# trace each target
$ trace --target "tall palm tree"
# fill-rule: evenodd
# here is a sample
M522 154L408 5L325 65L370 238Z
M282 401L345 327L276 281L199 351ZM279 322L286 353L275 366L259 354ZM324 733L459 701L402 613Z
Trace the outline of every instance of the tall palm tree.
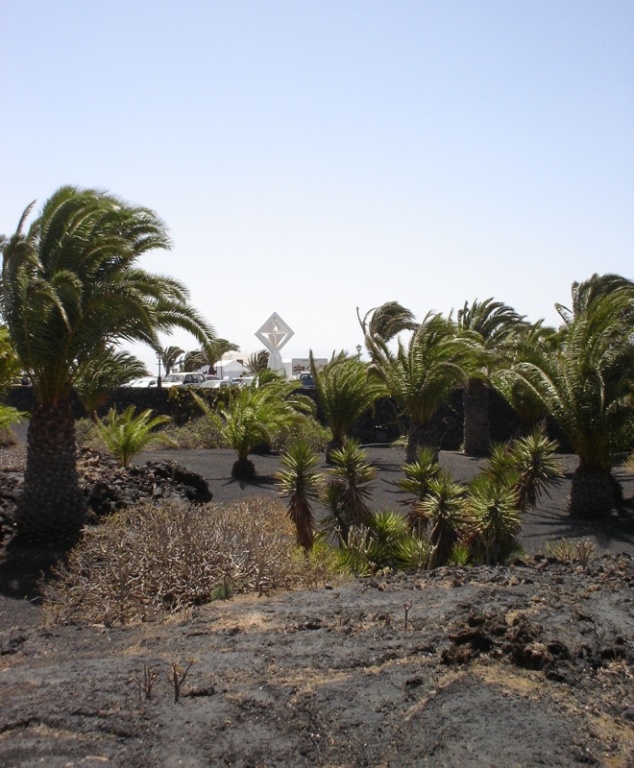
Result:
M608 273L601 275L595 273L589 278L581 282L574 281L571 287L571 307L569 308L559 303L554 305L567 326L576 318L587 312L593 302L600 298L610 295L616 291L623 291L628 292L632 290L632 281L618 274ZM629 307L628 314L631 319L634 307Z
M163 348L159 352L164 371L165 376L169 375L174 369L180 359L186 352L178 346L173 345Z
M147 375L147 370L144 364L130 353L116 349L109 344L102 349L95 348L92 356L88 358L78 373L75 383L75 390L88 415L94 420L100 407L106 404L111 393L117 388L125 385L133 380Z
M357 306L357 316L369 354L373 355L370 340L375 340L379 342L388 343L398 336L402 331L414 331L418 325L412 312L395 301L390 301L368 311L362 318Z
M384 385L379 381L368 376L368 366L356 358L349 357L343 352L333 356L327 365L318 370L311 349L309 358L311 371L315 385L315 394L321 415L325 420L331 432L331 438L326 450L326 457L329 462L333 451L342 448L345 440L350 434L352 428L358 420L374 403L378 398L386 393Z
M472 346L470 342L456 333L455 325L451 320L436 313L428 313L412 335L406 347L399 339L397 352L392 354L387 343L366 335L371 355L375 361L370 368L384 383L389 393L402 412L409 420L408 440L406 458L410 463L416 460L420 448L427 446L438 452L440 443L440 435L432 420L440 406L447 400L456 387L465 382Z
M631 319L634 302L634 284L628 282L610 293L599 292L566 321L561 346L555 350L538 350L527 360L516 364L509 373L532 392L572 445L580 461L573 476L569 508L571 515L590 517L608 514L618 499L620 489L611 472L616 455L630 447L634 430L634 410L631 403L632 382L634 378L634 344L631 333Z
M527 436L544 416L543 404L519 378L506 376L506 369L521 361L528 361L541 353L555 350L561 344L561 334L555 329L544 324L542 319L535 323L517 325L505 345L506 367L497 368L492 371L492 385L513 409L519 420L519 433Z
M523 322L523 318L511 307L490 297L482 301L474 300L470 306L467 301L457 315L457 324L459 333L467 333L473 344L473 356L470 374L464 385L463 394L463 403L464 425L463 429L464 453L469 456L485 456L490 448L489 401L491 374L504 360L505 347L517 327Z
M165 225L151 210L133 206L110 194L66 186L54 193L26 232L25 225L33 206L27 207L14 234L2 242L3 261L0 306L21 364L32 382L35 399L27 439L27 461L23 491L15 514L19 538L42 542L71 541L78 537L84 520L84 500L77 480L75 426L70 399L73 388L95 351L120 341L143 341L156 350L160 348L158 333L181 327L207 346L215 339L213 330L189 303L187 290L175 279L152 274L138 267L139 257L153 250L170 247Z
M251 375L257 375L262 373L268 369L268 364L270 353L266 350L263 349L251 354L246 361L246 365L247 369Z
M187 352L184 357L183 366L183 371L193 371L201 368L207 364L209 367L210 371L215 368L215 364L219 361L226 352L235 351L239 351L239 347L225 339L215 339L212 344L208 345L203 349L199 349Z

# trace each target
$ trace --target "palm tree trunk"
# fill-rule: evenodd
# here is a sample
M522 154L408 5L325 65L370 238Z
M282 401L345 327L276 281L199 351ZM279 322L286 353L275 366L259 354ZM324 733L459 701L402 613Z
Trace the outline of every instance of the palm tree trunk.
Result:
M32 412L27 437L27 460L23 491L16 508L17 539L49 545L72 543L78 539L84 522L85 501L78 482L75 430L75 423L69 401L55 404L37 404Z
M583 467L579 466L575 471L572 478L572 484L568 510L571 516L581 518L591 518L604 517L610 514L618 500L617 495L617 483L612 476L609 470Z
M410 421L406 451L406 461L411 464L417 460L420 449L424 447L432 449L437 460L440 447L440 439L438 429L430 422L423 425Z
M464 453L468 456L480 457L488 455L490 447L490 430L488 414L489 400L489 388L485 381L473 378L465 383L463 394L463 431Z

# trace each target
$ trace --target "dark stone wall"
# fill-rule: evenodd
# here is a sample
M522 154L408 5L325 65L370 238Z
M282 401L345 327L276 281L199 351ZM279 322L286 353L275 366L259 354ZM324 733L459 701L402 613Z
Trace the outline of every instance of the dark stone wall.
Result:
M107 403L98 411L100 415L105 414L111 405L115 405L119 411L131 404L138 410L151 409L158 414L171 415L171 406L168 400L168 390L152 388L127 388L119 389L113 392ZM35 404L32 386L14 386L9 388L4 398L4 403L21 411L30 412ZM76 418L84 418L87 414L77 397L73 395L72 400L73 412Z
M157 414L172 416L179 424L187 421L188 413L183 392L171 392L167 389L149 388L132 388L124 387L113 392L109 400L98 412L103 416L113 404L120 411L133 404L138 412L149 408ZM352 434L363 443L387 443L392 442L407 431L407 422L401 418L392 400L384 397L376 403L373 409L367 411L355 426ZM460 451L463 440L463 402L462 389L457 389L448 402L439 409L435 417L441 436L441 446L443 450ZM498 393L491 391L489 405L490 434L493 442L504 442L518 435L519 421L514 411ZM28 413L35 404L31 386L15 386L10 388L4 400L6 404ZM570 450L555 427L547 424L547 430L550 436L559 441L562 450ZM226 392L219 390L204 390L206 399L220 399L226 397ZM73 408L77 418L85 417L86 413L78 400L73 398ZM316 392L311 389L299 390L314 398Z

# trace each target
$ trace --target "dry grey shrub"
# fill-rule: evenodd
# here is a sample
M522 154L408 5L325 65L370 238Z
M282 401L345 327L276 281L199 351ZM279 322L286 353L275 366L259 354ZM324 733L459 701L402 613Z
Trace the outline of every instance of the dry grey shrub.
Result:
M86 531L84 538L71 553L67 565L57 570L55 578L44 587L44 604L51 621L57 623L88 622L112 625L152 619L239 592L266 593L270 590L313 586L330 575L327 557L307 559L295 542L295 533L280 502L262 497L254 497L227 505L192 506L170 501L154 504L146 502L118 513L99 525Z

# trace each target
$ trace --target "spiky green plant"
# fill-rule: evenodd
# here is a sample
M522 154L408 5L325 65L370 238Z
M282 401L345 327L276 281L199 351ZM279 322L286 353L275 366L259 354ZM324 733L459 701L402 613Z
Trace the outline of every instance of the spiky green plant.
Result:
M391 511L381 511L373 514L369 525L370 539L367 554L368 559L374 565L375 569L390 568L397 568L402 564L398 555L402 555L401 545L406 538L410 538L406 520L400 515Z
M134 406L130 405L120 414L114 407L110 409L105 420L96 419L99 434L108 451L115 457L122 467L128 468L133 457L152 444L158 442L165 443L165 438L154 431L158 426L168 423L171 418L161 415L153 416L150 408L136 415Z
M482 474L484 474L494 482L500 485L508 487L513 487L519 482L519 471L513 459L511 451L511 443L504 443L491 446L490 454L486 465L483 470Z
M289 496L288 507L288 514L295 527L298 544L306 550L311 550L315 537L315 528L312 502L318 498L325 479L323 474L315 471L315 467L318 462L318 457L306 442L299 440L291 445L281 457L281 463L284 469L276 473L275 478L282 492Z
M500 562L518 547L517 537L521 527L518 504L518 495L514 489L499 483L485 475L479 475L470 483L467 505L467 528L465 536L475 560L488 564Z
M324 520L324 527L328 530L338 529L343 542L347 541L350 526L371 526L372 516L368 503L371 497L371 485L377 474L376 468L369 463L367 451L360 448L358 441L348 437L344 442L342 448L333 451L331 459L332 469L323 500L331 514Z
M428 567L433 568L448 563L454 546L461 536L464 528L466 511L465 486L452 480L448 473L442 471L429 482L429 492L425 499L418 504L418 514L429 521L429 525L431 529L429 536L430 548Z
M559 480L563 475L561 462L556 455L558 447L557 442L549 439L542 429L536 428L532 433L525 437L514 440L510 447L509 457L511 464L519 475L513 487L518 496L518 502L520 510L525 511L536 506L544 492L549 496L549 486Z
M407 500L402 503L410 506L407 519L410 529L420 535L426 530L428 519L420 515L418 511L419 504L428 494L430 481L438 476L440 472L440 465L435 451L428 447L424 447L419 450L416 461L404 463L402 470L406 476L397 482L398 487L403 491L414 496L414 500Z

